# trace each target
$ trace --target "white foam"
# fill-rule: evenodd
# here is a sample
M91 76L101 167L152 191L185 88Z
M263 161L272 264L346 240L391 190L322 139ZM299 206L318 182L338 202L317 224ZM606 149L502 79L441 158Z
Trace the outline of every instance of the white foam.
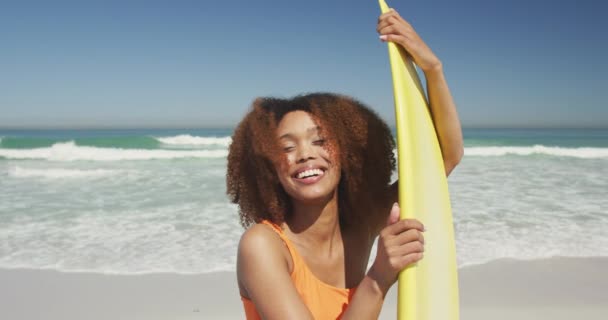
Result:
M238 225L238 211L235 205L229 204L222 188L226 165L221 161L206 161L202 164L185 161L165 163L159 161L112 163L56 163L25 161L17 164L24 170L54 167L94 172L97 168L129 172L114 179L100 179L92 183L80 183L76 189L73 183L60 183L59 179L43 184L5 174L16 165L11 161L0 161L0 181L5 187L0 194L0 268L46 268L64 271L71 271L128 274L168 272L193 273L234 270L237 247L242 228ZM458 263L460 267L506 258L533 260L555 256L576 257L608 257L608 212L607 182L608 169L603 160L595 161L580 160L558 161L552 155L538 159L523 156L494 157L472 157L462 163L450 176L450 194L454 218ZM372 263L377 251L373 249L370 256Z
M19 178L38 177L50 179L77 178L91 178L104 177L118 174L122 172L121 170L93 169L95 170L64 169L62 168L36 169L30 168L23 168L18 166L10 169L9 172L9 176Z
M120 214L114 214L100 210L92 210L64 219L52 218L42 218L38 215L17 217L13 223L0 233L0 267L9 269L18 268L51 269L66 272L90 272L112 274L174 273L189 274L233 270L236 264L236 250L242 230L238 224L235 206L220 203L212 203L201 211L191 204L155 207L156 208L126 210ZM208 219L200 219L201 212L207 215ZM225 213L220 216L217 212Z
M535 145L531 147L497 146L483 147L469 147L465 148L465 156L503 156L511 154L525 156L539 154L563 157L571 157L589 159L608 158L608 148L590 148L592 147L575 148L551 147L540 145Z
M182 151L172 150L121 149L119 148L103 148L82 146L78 146L72 141L53 144L51 147L30 149L0 149L0 157L12 159L35 159L55 161L74 161L78 160L99 161L141 160L173 159L186 158L222 158L227 156L227 150L186 150Z
M203 137L187 135L177 135L179 136L165 137L156 137L157 140L164 144L168 145L191 146L201 146L218 145L228 147L231 142L231 137Z

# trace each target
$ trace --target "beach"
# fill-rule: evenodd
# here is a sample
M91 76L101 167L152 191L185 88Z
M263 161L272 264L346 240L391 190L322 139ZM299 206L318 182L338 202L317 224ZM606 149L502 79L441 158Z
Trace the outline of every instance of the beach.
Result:
M151 319L242 319L244 315L236 284L235 272L219 272L196 275L162 274L130 275L107 275L91 273L67 273L48 270L5 270L0 270L0 318L16 320L55 319ZM468 320L495 319L541 320L580 319L605 319L608 314L608 302L605 297L608 290L608 258L552 258L532 261L521 261L509 259L500 260L481 265L464 267L459 270L461 319ZM396 319L396 285L387 296L380 319Z
M522 261L504 260L463 269L460 275L461 308L461 319L531 319L605 319L608 314L608 301L605 296L608 291L608 277L606 273L608 258L553 258L539 261Z
M278 1L270 3L238 1L141 1L5 2L0 11L2 38L0 114L0 320L77 320L243 319L244 311L236 280L237 254L240 240L255 214L283 223L300 210L298 204L272 200L266 190L269 186L298 201L299 196L283 188L280 169L271 186L263 169L277 167L278 154L262 156L273 139L295 144L281 151L290 166L296 154L309 164L297 163L298 175L288 181L312 184L299 189L320 195L333 191L324 187L339 172L337 211L340 233L332 233L325 260L316 261L309 247L323 248L301 236L291 237L315 271L335 266L366 257L368 269L376 261L377 238L369 253L351 245L366 235L351 236L347 216L385 218L383 195L359 204L359 192L384 190L365 177L383 176L387 166L376 160L380 153L390 157L389 140L373 134L385 125L363 120L379 116L394 136L393 159L412 164L415 171L393 169L388 185L400 180L398 204L406 217L417 217L426 232L424 255L432 268L446 266L435 273L434 283L458 269L461 320L608 319L608 109L605 97L608 43L602 40L608 27L605 2L493 1L468 6L454 1L386 1L395 12L384 14L375 1ZM397 144L396 123L403 123L402 93L426 106L412 113L431 118L445 168L427 163L427 157L408 153L401 135ZM421 150L438 152L426 120L408 124L405 135L429 138ZM448 175L449 207L441 184L412 178L427 167ZM387 294L379 319L397 319L396 284ZM405 61L414 84L403 87L395 65L395 47ZM289 110L310 110L312 123L283 121ZM362 118L350 113L350 97L370 110ZM440 208L420 209L412 199L442 200ZM437 299L430 305L419 300L411 305L439 309ZM240 162L247 170L227 170L229 163ZM265 207L246 204L251 199L264 199ZM449 263L432 263L435 256L450 257ZM271 108L288 104L287 108L270 115ZM368 229L365 218L351 223ZM349 270L343 282L355 286ZM240 132L257 139L238 139ZM278 202L285 212L274 212ZM464 150L460 156L460 129ZM261 280L274 285L272 276Z
M226 156L232 130L200 129L163 130L96 130L0 131L0 319L240 319L244 315L235 280L236 250L243 228L239 224L238 208L229 202L225 193ZM606 191L608 187L608 130L493 130L465 130L465 157L449 178L460 281L461 319L605 319L607 314L608 271L608 219ZM387 296L380 319L396 319L396 300L394 288Z

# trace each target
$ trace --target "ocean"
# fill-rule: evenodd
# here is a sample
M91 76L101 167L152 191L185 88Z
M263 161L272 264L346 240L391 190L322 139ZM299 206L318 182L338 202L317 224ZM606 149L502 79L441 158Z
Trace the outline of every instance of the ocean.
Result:
M113 274L174 273L192 274L235 270L236 246L243 231L238 221L237 207L229 202L225 193L226 156L232 130L228 129L138 130L0 130L0 268L50 269L68 272L89 272ZM455 225L458 266L479 264L502 258L512 258L530 260L556 256L577 257L608 256L608 130L540 129L464 129L465 156L448 179Z

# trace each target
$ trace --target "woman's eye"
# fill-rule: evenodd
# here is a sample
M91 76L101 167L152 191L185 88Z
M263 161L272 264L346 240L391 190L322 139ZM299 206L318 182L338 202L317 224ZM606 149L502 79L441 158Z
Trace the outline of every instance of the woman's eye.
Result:
M284 148L283 146L283 151L286 152L292 151L295 147L293 146L285 146Z
M314 140L313 143L313 144L322 146L323 144L324 146L325 140L326 139L316 139L318 140Z

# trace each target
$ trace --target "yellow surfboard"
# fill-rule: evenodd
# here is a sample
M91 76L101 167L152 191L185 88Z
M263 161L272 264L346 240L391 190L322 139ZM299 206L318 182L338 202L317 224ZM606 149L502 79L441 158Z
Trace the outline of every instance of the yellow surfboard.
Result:
M388 47L393 83L397 132L399 191L399 201L401 208L401 219L418 219L426 226L424 258L418 263L403 270L399 275L398 296L398 320L454 320L459 318L458 282L453 225L447 181L440 148L428 107L428 103L414 65L400 46L389 42ZM381 10L384 14L389 8L384 0L379 0Z

